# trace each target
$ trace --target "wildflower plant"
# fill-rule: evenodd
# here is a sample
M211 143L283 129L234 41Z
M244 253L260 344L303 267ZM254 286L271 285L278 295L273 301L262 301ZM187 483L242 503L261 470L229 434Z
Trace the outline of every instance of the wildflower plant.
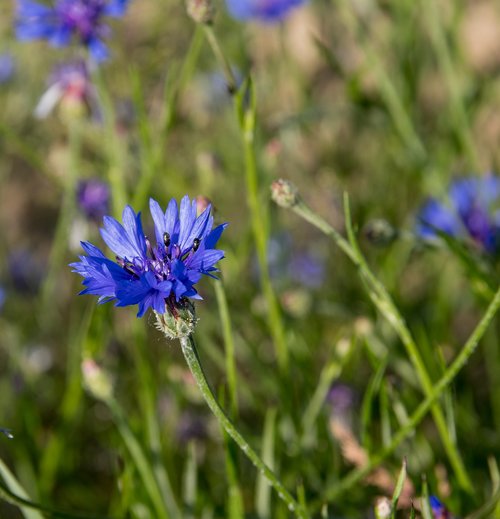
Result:
M500 252L500 211L498 207L500 200L500 178L491 174L483 177L460 178L451 183L448 193L448 202L444 202L432 197L422 206L417 217L417 234L424 239L433 239L442 234L468 242L481 251L489 255L494 256Z
M149 200L157 244L153 246L143 230L141 216L128 205L123 212L123 225L111 217L105 217L101 235L108 246L116 255L116 261L108 260L100 249L87 242L81 243L86 255L80 256L80 261L72 264L73 271L84 278L83 283L86 287L80 294L97 295L99 303L114 301L116 306L127 306L138 305L138 317L142 317L149 308L156 314L157 327L169 339L180 339L184 356L194 378L210 409L221 425L253 463L270 482L291 511L301 518L309 517L306 511L289 493L281 482L237 430L217 402L207 381L200 362L193 336L196 323L194 305L189 301L202 299L194 285L205 275L213 277L217 269L214 265L224 257L224 252L214 248L227 224L222 224L213 229L213 218L210 205L197 217L197 199L191 201L187 195L182 200L179 209L176 201L172 198L164 212L154 199Z
M47 5L31 0L17 0L17 14L16 33L19 40L31 40L42 39L47 41L55 47L64 47L69 45L74 39L88 50L90 55L96 62L100 62L108 58L109 53L104 41L110 35L110 28L105 22L106 17L122 17L125 13L130 0L57 0L51 5Z

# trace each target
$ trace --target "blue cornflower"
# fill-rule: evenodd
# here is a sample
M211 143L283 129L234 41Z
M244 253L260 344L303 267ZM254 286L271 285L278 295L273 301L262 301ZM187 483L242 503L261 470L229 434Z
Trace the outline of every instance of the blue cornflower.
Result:
M254 19L269 23L275 23L283 20L293 8L297 7L305 3L306 0L226 0L229 12L235 19L244 20Z
M444 505L440 501L436 496L430 496L429 500L434 519L451 519L450 513Z
M488 253L495 254L500 253L500 212L494 207L500 200L500 178L492 175L481 178L464 178L456 180L451 184L448 194L449 203L445 204L433 198L429 199L421 209L418 215L417 232L424 239L435 237L438 231L457 238L470 239Z
M137 316L141 318L149 307L159 314L165 314L167 310L175 316L177 304L186 298L201 299L194 286L201 278L203 274L211 276L218 270L213 266L224 257L224 252L214 248L227 224L220 225L214 229L210 206L197 218L196 200L192 201L186 196L182 199L179 211L176 200L171 200L165 213L154 199L150 199L150 209L154 224L156 246L152 245L143 232L140 213L136 214L129 205L123 210L123 226L112 217L105 217L101 235L108 246L116 255L116 261L108 260L100 249L87 242L81 242L86 255L80 256L80 262L71 264L73 271L83 276L85 288L80 294L91 294L99 296L99 303L114 301L116 306L128 306L138 304L139 308Z
M108 56L108 51L102 40L109 35L109 27L102 21L105 16L120 17L125 13L129 0L55 0L52 6L47 6L31 0L17 0L17 14L16 33L19 40L45 39L55 47L68 46L74 36L81 44L88 48L91 55L97 62L105 60Z

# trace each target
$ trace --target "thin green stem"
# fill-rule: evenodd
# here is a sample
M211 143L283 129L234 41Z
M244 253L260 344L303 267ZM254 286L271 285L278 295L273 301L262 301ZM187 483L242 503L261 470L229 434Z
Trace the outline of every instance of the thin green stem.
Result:
M460 80L457 76L450 52L440 9L434 0L422 0L422 11L426 19L427 26L430 27L431 37L436 53L439 65L444 74L444 78L450 95L451 108L454 121L454 126L461 141L462 146L468 157L472 167L477 169L478 163L478 158L471 131L466 109L464 103Z
M226 295L222 280L214 284L223 334L225 347L225 362L228 385L232 414L233 418L238 414L238 403L236 385L237 385L234 340Z
M322 218L314 212L300 199L293 207L294 212L332 238L336 244L340 247L356 266L374 304L391 325L399 336L416 371L422 388L426 396L432 395L433 384L417 346L403 318L383 284L376 278L369 268L356 242L350 218L348 199L345 195L346 224L349 241L344 238ZM446 452L460 484L466 491L471 492L473 487L457 448L451 440L444 415L439 405L435 404L432 408L432 414Z
M68 129L68 139L69 165L67 171L62 180L63 184L63 188L62 201L50 254L49 267L48 272L41 289L39 309L41 309L39 316L42 329L46 329L50 326L55 308L50 302L53 297L58 277L67 247L70 226L72 221L75 207L75 196L76 182L78 177L79 163L79 159L81 152L81 127L79 121L72 121Z
M113 214L115 218L119 218L127 200L126 186L123 173L124 166L125 164L123 146L116 131L115 124L116 120L114 106L99 68L95 67L93 70L93 80L98 90L100 103L104 122L104 128L106 136L106 145L108 157L108 179L113 193L112 200Z
M166 142L175 118L176 104L179 93L187 84L193 73L201 51L203 39L203 33L198 26L193 35L192 40L182 65L174 70L171 66L165 83L164 104L158 119L158 124L156 128L152 128L148 119L148 114L145 106L140 77L136 71L133 76L135 104L138 112L138 124L141 143L141 174L134 190L133 201L133 206L140 209L146 202L155 178L163 163L167 147Z
M235 77L230 64L226 57L214 32L211 24L203 24L205 35L214 54L216 59L221 67L226 80L228 91L232 94L236 92L238 88L238 84Z
M268 306L267 318L269 327L275 347L278 363L282 374L288 372L289 356L281 311L270 277L267 259L267 215L266 208L259 199L259 192L258 173L254 145L256 112L255 107L254 88L250 82L249 89L251 101L242 114L241 125L245 159L245 174L247 197L247 202L250 212L252 227L256 248L262 290Z
M290 511L300 518L305 519L309 517L308 513L295 499L284 486L273 471L268 467L238 431L218 403L209 385L200 362L195 342L193 336L180 338L180 340L183 354L190 370L207 404L221 426L260 472L264 476L277 492L279 497L284 501Z
M268 306L267 318L270 331L275 346L278 363L282 374L286 374L288 370L289 357L284 327L280 307L271 282L267 261L267 231L266 210L259 198L259 190L258 171L254 146L256 115L256 109L255 90L250 79L244 92L239 91L235 104L237 119L240 124L244 148L245 164L245 176L248 208L249 207L259 266L261 287ZM232 69L210 24L205 24L204 28L206 36L217 60L224 71L229 91L235 93L238 87ZM248 92L249 102L245 97Z
M405 106L404 101L400 94L400 90L394 83L393 79L384 66L380 58L381 54L380 49L376 48L368 30L363 25L360 17L355 15L353 12L351 3L344 0L338 4L342 16L349 29L355 34L357 41L359 41L366 55L369 66L376 75L381 96L393 121L396 130L399 134L402 141L417 157L422 159L426 157L426 150L413 124L411 116Z
M477 346L500 307L500 288L499 288L484 315L455 359L445 371L443 375L426 398L417 408L408 421L395 435L389 445L373 456L367 464L352 471L338 484L327 490L325 494L325 500L334 500L365 478L371 471L393 453L396 449L407 437L413 433L418 425L452 382L474 352Z

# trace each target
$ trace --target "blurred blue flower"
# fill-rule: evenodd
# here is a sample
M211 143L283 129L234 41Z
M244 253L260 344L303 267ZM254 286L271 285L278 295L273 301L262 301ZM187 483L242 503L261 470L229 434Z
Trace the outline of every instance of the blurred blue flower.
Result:
M110 199L110 190L108 184L98 179L90 179L86 180L82 180L78 183L76 196L78 205L81 210L89 220L100 221L105 215L109 213Z
M5 301L6 297L6 293L2 286L0 286L0 312L2 311Z
M435 237L438 231L457 238L469 238L490 254L500 253L500 213L495 206L500 200L500 178L492 175L481 178L464 178L456 180L451 184L448 194L450 204L445 204L433 198L429 199L422 207L417 218L417 234L424 239Z
M305 3L306 0L226 0L229 12L235 18L241 20L254 19L269 23L275 23L283 20L293 8L297 7Z
M41 284L46 271L45 265L35 253L27 249L15 249L8 255L8 267L9 277L15 290L28 295L32 295L37 293Z
M430 496L429 500L434 519L451 519L450 513L444 505L440 501L436 496Z
M0 56L0 84L8 82L12 77L14 73L15 69L15 65L14 60L11 54L7 53L2 53Z
M56 0L50 7L31 0L17 0L17 9L16 32L18 40L44 39L54 46L60 47L69 45L73 37L74 37L89 50L91 56L98 62L105 60L108 56L108 50L102 40L109 35L109 27L102 21L105 16L120 17L125 13L129 0Z
M81 242L86 255L80 256L80 262L71 264L73 271L84 277L83 283L86 287L80 294L91 294L99 296L99 303L116 301L116 306L139 305L138 317L142 317L149 307L163 315L168 309L174 316L176 304L185 298L201 299L194 286L204 274L214 277L212 273L218 270L213 266L224 257L224 252L214 248L227 224L220 225L214 229L210 206L197 218L196 202L186 196L182 199L179 210L176 200L171 200L165 213L154 199L150 199L150 209L154 224L157 245L153 247L143 231L140 214L136 214L129 205L123 210L123 226L112 217L105 217L101 235L108 246L116 255L116 262L106 258L100 249L87 242Z
M325 279L325 265L324 261L316 255L306 251L301 253L295 253L290 260L289 267L289 274L291 278L296 280L306 287L311 288L317 288L321 287Z
M53 111L57 104L61 102L69 113L79 114L82 110L92 112L97 118L99 115L99 111L97 99L97 94L91 82L90 77L86 63L82 60L76 60L60 64L55 67L50 76L48 82L48 87L35 108L34 115L39 118L45 118Z

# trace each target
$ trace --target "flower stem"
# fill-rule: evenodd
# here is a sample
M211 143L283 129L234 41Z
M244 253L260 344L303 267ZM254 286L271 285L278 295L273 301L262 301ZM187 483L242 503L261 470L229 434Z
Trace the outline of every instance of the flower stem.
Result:
M226 295L222 279L219 282L214 284L219 311L225 346L225 361L229 393L231 405L231 415L234 419L238 412L238 403L236 387L237 383L236 378L235 351L234 340Z
M267 240L267 206L263 205L259 199L259 190L258 173L254 146L256 111L255 102L255 90L250 80L248 87L250 100L247 106L243 100L239 110L245 160L245 172L247 196L247 204L249 208L259 267L260 281L262 289L268 308L267 316L268 324L273 340L280 370L282 375L286 376L288 372L289 356L281 310L271 281L268 265Z
M339 247L351 260L357 268L367 288L373 303L394 329L400 338L415 369L426 397L430 397L433 393L433 384L417 346L403 318L383 284L377 279L368 266L356 242L350 217L348 198L346 194L344 200L346 220L346 225L349 241L344 238L320 216L314 212L299 198L297 202L292 208L294 212L332 238ZM437 402L432 404L432 414L446 452L461 487L468 492L473 492L473 487L471 481L466 471L456 445L452 442L442 410Z
M98 91L104 126L107 150L108 154L108 177L113 193L112 199L113 217L119 218L122 210L125 206L127 201L127 191L124 177L125 157L123 146L117 133L115 127L116 117L112 99L107 89L106 84L98 66L92 68L94 82Z
M82 130L81 125L79 121L72 121L68 127L68 163L67 174L62 178L63 186L62 200L54 237L50 253L50 260L48 272L41 288L39 307L42 311L39 315L41 330L46 330L51 324L55 308L50 302L53 297L64 256L67 250L67 245L69 232L75 209L75 194L81 150Z
M435 49L437 59L444 76L445 81L448 89L454 126L463 149L466 154L469 161L469 166L474 169L478 168L479 160L470 126L470 122L467 114L462 87L463 82L459 78L455 68L453 62L448 41L448 36L445 29L441 11L435 4L434 0L422 0L422 12L426 18L427 26L429 27L431 39Z
M412 433L437 400L451 383L470 358L500 307L500 288L499 288L483 317L476 327L458 355L439 380L434 386L431 392L415 411L404 426L396 434L389 445L376 454L367 464L352 471L337 485L326 491L326 500L334 499L346 492L365 477L378 465L394 452L399 445Z
M184 356L190 370L208 406L220 424L227 433L236 443L243 452L260 472L269 482L277 492L279 497L285 502L289 510L301 519L305 519L309 518L309 514L294 498L287 490L275 474L263 461L238 431L217 402L207 380L200 362L194 338L191 336L180 338L181 345Z
M226 80L228 91L232 94L236 92L238 88L237 82L231 67L226 57L214 32L211 24L203 24L205 35L214 54L216 59L221 67Z

